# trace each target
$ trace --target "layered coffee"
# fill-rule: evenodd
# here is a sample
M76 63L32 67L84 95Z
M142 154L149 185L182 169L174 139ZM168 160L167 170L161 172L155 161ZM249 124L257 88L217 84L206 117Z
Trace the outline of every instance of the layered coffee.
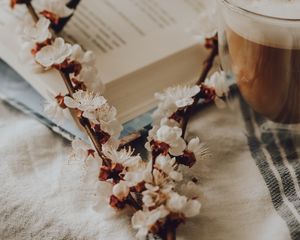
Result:
M229 53L231 61L231 68L243 96L250 105L258 112L264 115L274 121L284 123L300 123L300 22L294 18L299 15L300 20L300 1L274 1L264 0L258 1L256 0L247 6L247 9L259 13L252 16L240 16L236 13L226 16L226 29L225 29ZM291 11L282 10L287 8ZM299 12L293 11L298 8Z

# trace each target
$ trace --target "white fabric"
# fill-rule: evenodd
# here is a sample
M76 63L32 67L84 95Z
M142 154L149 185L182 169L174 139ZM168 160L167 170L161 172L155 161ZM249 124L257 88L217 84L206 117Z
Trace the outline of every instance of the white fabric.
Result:
M119 240L134 239L135 232L130 228L130 220L125 213L117 213L108 206L107 201L103 201L103 205L97 213L92 209L95 199L95 189L81 184L82 171L79 165L67 162L70 151L70 144L57 136L38 122L0 103L0 232L0 239L12 239L16 240L31 239L106 239ZM291 238L286 224L276 211L271 201L270 194L255 162L250 155L244 125L237 105L235 111L223 110L218 111L214 108L209 108L197 114L190 127L190 131L205 141L213 154L212 158L205 163L198 164L189 176L197 176L203 194L201 214L180 227L178 231L178 239L205 240L269 240L285 240Z

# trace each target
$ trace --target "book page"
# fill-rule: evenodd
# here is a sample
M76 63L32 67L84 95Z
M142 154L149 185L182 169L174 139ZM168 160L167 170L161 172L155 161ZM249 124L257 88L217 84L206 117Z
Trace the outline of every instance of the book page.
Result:
M72 19L65 29L64 33L69 39L82 44L84 48L93 50L97 56L100 72L105 83L122 77L157 61L196 44L196 40L187 30L192 23L203 9L203 0L99 0L89 0L81 2Z
M79 43L86 49L94 51L97 57L97 65L104 83L109 83L150 65L158 61L195 45L197 42L196 38L187 30L196 19L199 14L205 10L208 0L97 0L85 0L81 1L73 17L64 30L63 35L70 41ZM10 22L9 18L20 16L20 20L27 9L23 6L19 6L12 12L9 8L9 4L7 0L0 0L0 25L6 22Z
M204 11L201 0L83 0L62 34L72 41L80 44L86 49L93 50L97 57L97 67L106 86L105 96L111 104L118 108L120 122L126 122L155 107L154 93L170 86L188 82L194 80L198 77L204 55L204 50L195 37L187 31L191 24L197 19L199 12ZM50 95L65 94L67 90L57 71L53 70L39 73L34 72L23 62L18 57L21 42L16 31L27 11L25 6L20 5L13 11L9 8L7 0L0 0L0 56L36 89L45 99L53 99Z

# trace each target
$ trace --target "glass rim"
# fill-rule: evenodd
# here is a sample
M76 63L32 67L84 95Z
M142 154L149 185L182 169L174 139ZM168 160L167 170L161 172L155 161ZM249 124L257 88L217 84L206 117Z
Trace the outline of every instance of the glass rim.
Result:
M300 18L287 18L277 17L266 15L252 11L243 7L233 3L229 0L220 0L218 1L223 3L222 4L234 11L238 13L242 13L250 15L253 15L258 17L270 19L279 21L294 22L299 22L300 24Z

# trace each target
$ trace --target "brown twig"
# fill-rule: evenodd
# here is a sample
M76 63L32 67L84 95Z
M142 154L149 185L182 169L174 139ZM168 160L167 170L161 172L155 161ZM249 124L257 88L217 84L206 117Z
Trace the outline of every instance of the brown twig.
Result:
M103 164L107 167L110 163L109 162L102 152L102 148L100 143L98 142L93 130L92 129L90 124L88 121L84 121L83 117L78 117L78 121L79 121L86 131L87 134L91 140L98 154L101 158L103 160ZM58 70L67 88L69 95L72 97L75 92L75 89L68 74L67 74L60 70ZM35 22L36 22L40 19L39 18L34 8L31 3L32 2L27 2L26 5L30 14ZM76 114L75 110L71 109L69 109L74 117Z
M26 5L28 10L34 21L35 22L37 22L39 19L39 17L31 3L32 2L26 2Z
M142 210L142 208L138 202L133 198L131 194L130 193L127 197L127 203L135 209L136 211L141 210Z
M103 161L103 165L108 166L110 165L110 162L103 153L101 144L99 143L95 134L91 127L90 122L81 116L80 117L79 115L78 120L80 123L84 128L87 134L91 140L99 156L100 156ZM60 73L68 90L70 96L72 97L75 92L75 89L68 74L67 74L62 71L58 70ZM77 112L73 109L69 109L74 117L75 115L76 117Z
M197 82L196 83L197 85L201 85L206 79L213 65L215 59L218 54L218 41L217 36L216 36L211 39L210 40L212 45L210 46L211 50L209 55L205 60L203 64L203 69L201 74ZM182 127L182 135L184 138L189 120L194 112L197 105L201 97L201 92L194 97L194 101L192 105L188 107L186 111L181 125Z
M166 237L165 240L175 240L176 238L176 228L172 227L171 227L167 229Z
M90 122L88 120L81 116L80 115L77 119L84 128L88 136L92 142L99 156L102 159L103 163L101 163L105 166L110 166L111 164L110 160L104 155L102 151L102 147L97 138L93 130L92 129ZM62 77L70 95L72 97L76 90L75 89L68 74L67 74L60 70L58 70L60 73ZM142 208L141 207L136 200L132 197L131 193L130 193L127 198L127 203L136 210L141 210ZM76 116L76 110L72 109L69 109L73 115L74 116Z

